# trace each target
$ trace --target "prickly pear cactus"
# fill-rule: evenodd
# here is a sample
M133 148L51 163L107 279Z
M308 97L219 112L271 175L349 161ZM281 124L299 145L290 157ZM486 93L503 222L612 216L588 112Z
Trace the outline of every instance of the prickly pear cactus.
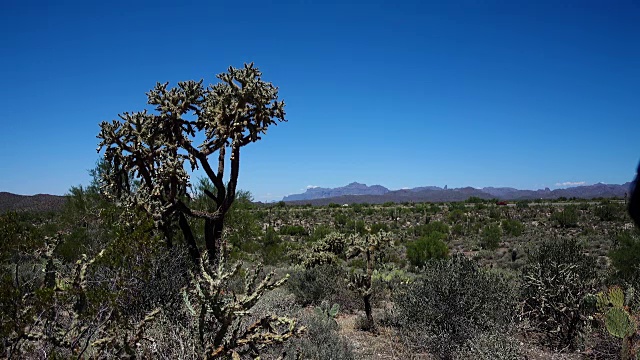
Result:
M618 307L611 307L604 315L604 320L607 331L612 335L618 338L623 339L630 336L636 332L637 328L635 323L631 316L625 309Z
M601 317L608 332L615 337L622 339L622 346L621 359L626 360L637 359L638 348L640 348L640 334L638 334L638 316L631 313L625 302L625 294L621 287L617 286L613 286L605 292L601 292L597 294L597 307L600 313Z

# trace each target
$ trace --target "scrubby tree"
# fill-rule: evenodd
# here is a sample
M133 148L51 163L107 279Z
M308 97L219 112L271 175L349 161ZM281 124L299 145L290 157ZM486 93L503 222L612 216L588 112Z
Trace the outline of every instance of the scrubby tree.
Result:
M204 220L204 237L209 259L217 260L225 216L235 198L239 171L241 148L260 139L269 126L285 120L284 101L278 101L278 88L262 80L262 74L252 63L240 68L229 67L228 72L217 75L219 83L204 88L203 80L179 82L177 87L168 88L168 83L159 83L147 93L148 104L155 107L153 112L146 111L120 114L120 120L101 123L98 151L105 149L104 157L109 166L103 174L103 191L129 209L142 209L150 214L170 245L173 226L176 221L187 243L192 259L197 262L200 255L188 218ZM190 177L184 165L189 166L192 171L200 167L214 186L214 192L204 188L205 193L215 204L215 208L210 210L196 210L189 204L188 191L191 185ZM224 183L227 162L231 164L228 182ZM197 139L203 139L199 145L193 145ZM217 171L213 169L215 160L217 160Z

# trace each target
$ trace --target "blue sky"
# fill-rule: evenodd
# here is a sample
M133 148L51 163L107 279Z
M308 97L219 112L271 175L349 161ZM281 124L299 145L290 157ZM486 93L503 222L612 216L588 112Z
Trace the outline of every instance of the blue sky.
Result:
M88 171L98 159L96 135L101 121L115 119L118 113L145 109L146 93L155 83L204 78L207 84L228 67L252 61L264 72L263 78L280 87L289 122L271 128L264 138L243 150L239 186L252 192L256 200L279 200L286 194L302 192L308 186L338 187L354 181L383 185L392 189L429 185L456 187L509 186L520 188L557 187L564 183L623 183L632 179L640 154L640 4L636 1L448 1L328 3L309 1L285 2L175 2L19 1L7 0L0 7L0 190L23 194L47 193L64 194L70 186L89 183Z

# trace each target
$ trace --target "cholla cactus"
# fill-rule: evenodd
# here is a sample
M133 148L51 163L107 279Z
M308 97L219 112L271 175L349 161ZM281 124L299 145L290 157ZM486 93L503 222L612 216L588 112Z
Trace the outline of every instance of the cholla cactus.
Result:
M625 295L621 287L617 286L613 286L605 292L601 292L596 295L597 300L596 304L608 333L623 340L621 358L624 360L636 359L640 345L640 335L638 332L638 315L631 314L625 303Z
M258 140L277 121L285 121L284 102L278 100L278 88L261 79L262 74L252 63L240 68L229 67L228 72L217 75L220 82L205 88L202 80L179 82L177 87L168 89L168 83L158 84L147 94L148 104L154 106L155 114L146 111L120 114L120 120L101 123L98 152L104 148L105 170L102 174L102 191L130 211L143 210L150 214L171 245L172 226L176 219L189 247L190 254L195 263L199 262L200 253L187 217L204 220L204 232L205 244L211 260L218 258L225 215L236 197L236 187L239 173L240 151L242 147ZM193 170L201 167L214 187L214 191L204 190L205 195L216 205L214 211L193 208L189 201L190 176L185 169L186 164ZM227 157L230 164L230 172L226 186L224 182ZM199 132L205 138L200 145L193 145ZM215 152L218 168L214 171L211 157ZM229 149L230 156L224 156Z
M352 274L350 280L350 287L358 291L363 299L365 312L367 323L367 328L371 329L375 329L372 313L371 298L373 294L372 283L372 279L376 265L375 262L376 253L389 245L390 239L386 232L380 232L376 234L359 235L355 234L350 237L347 253L347 258L353 258L359 256L363 256L366 263L366 268L363 273L357 271Z
M313 243L310 249L304 249L292 252L292 256L298 259L300 264L306 268L311 268L319 265L336 263L343 254L347 241L344 235L338 232L331 232L317 242Z
M225 261L225 252L223 251L221 260L217 261L215 266L206 260L206 253L200 263L200 271L192 274L192 289L184 289L183 294L185 304L197 325L202 355L209 359L219 358L230 355L235 358L247 353L257 357L259 349L276 344L280 344L292 337L301 333L304 329L296 324L296 320L285 317L271 316L265 316L246 327L242 327L242 320L251 314L251 310L264 293L280 286L287 280L288 276L279 280L273 280L274 272L270 273L257 284L260 267L248 272L245 278L245 285L244 294L236 294L228 290L228 285L231 278L238 274L241 264L228 268Z

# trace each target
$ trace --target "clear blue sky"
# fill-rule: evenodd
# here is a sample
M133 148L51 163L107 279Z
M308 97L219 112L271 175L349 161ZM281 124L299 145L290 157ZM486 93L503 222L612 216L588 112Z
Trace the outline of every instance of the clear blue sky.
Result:
M229 66L254 61L267 79L280 87L289 122L271 128L263 140L248 146L243 153L239 187L251 191L257 200L279 200L286 194L302 192L308 185L334 187L355 181L386 186L392 189L429 185L456 187L509 186L520 188L558 187L563 183L623 183L632 179L640 154L640 1L460 1L374 2L321 4L313 1L283 2L173 2L22 1L4 0L0 7L0 192L64 194L70 186L89 183L88 171L98 158L96 136L101 121L114 119L119 112L145 109L145 93L157 82L204 78L208 84Z

